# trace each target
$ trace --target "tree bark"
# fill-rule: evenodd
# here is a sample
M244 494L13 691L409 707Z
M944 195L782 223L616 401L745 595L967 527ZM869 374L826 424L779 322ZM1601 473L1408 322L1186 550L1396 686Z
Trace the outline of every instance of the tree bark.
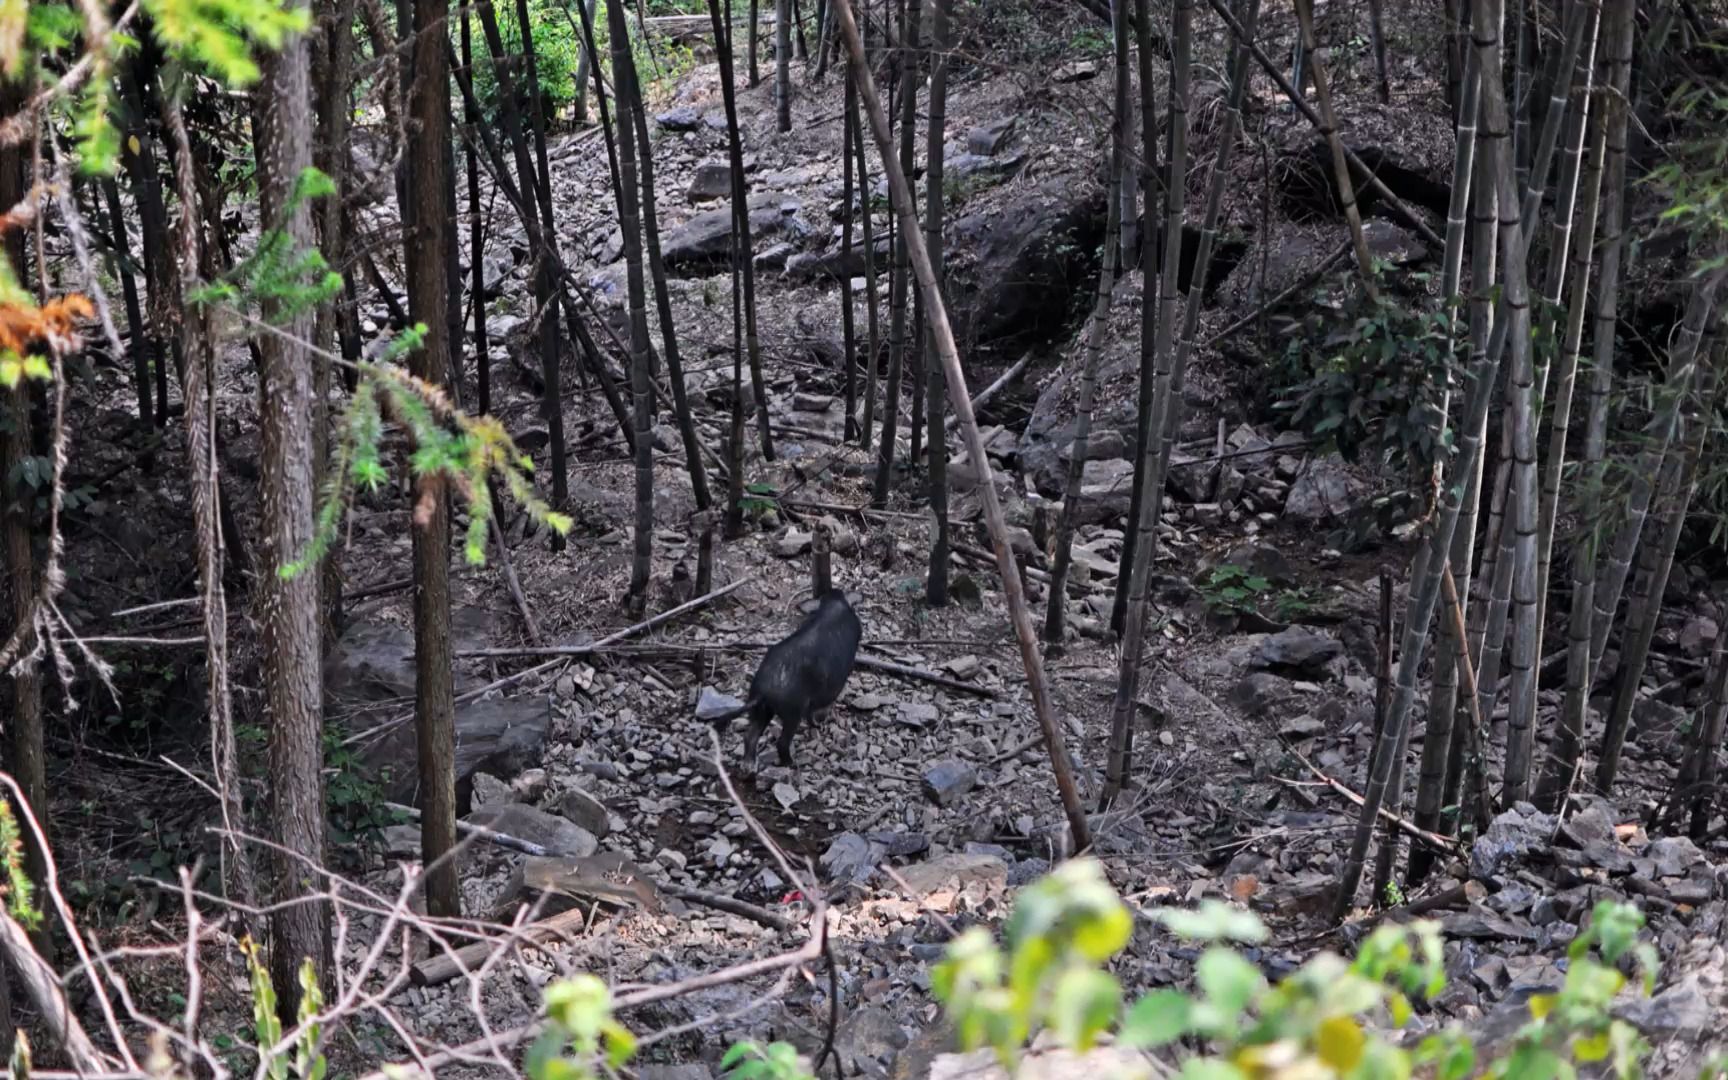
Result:
M791 90L790 70L791 38L791 12L792 0L776 0L775 53L776 68L774 93L775 97L777 130L783 134L791 131L791 110L790 106Z
M1383 737L1392 747L1402 743L1449 555L1462 510L1461 485L1454 480L1427 541L1420 546L1413 569L1402 634L1396 683ZM1359 820L1342 870L1332 910L1334 921L1341 921L1353 903L1382 807L1386 801L1391 769L1391 754L1380 754L1373 761ZM1468 476L1480 452L1499 364L1495 351L1490 347L1481 366L1474 369L1459 442L1455 476ZM1504 145L1505 116L1489 112L1484 116L1483 156L1493 163L1500 203L1515 198L1510 191L1510 161ZM1488 97L1492 82L1502 77L1497 35L1478 42L1484 98ZM1501 251L1523 251L1516 228L1512 237L1501 237ZM1498 27L1498 19L1479 18L1480 25ZM1479 15L1493 0L1476 0ZM1501 304L1510 306L1509 289L1502 293ZM1502 210L1501 226L1507 221Z
M631 340L631 364L635 427L635 522L632 564L629 594L638 612L644 607L652 570L653 510L653 482L652 437L653 409L640 221L635 117L641 110L635 83L634 63L630 50L629 29L622 4L612 0L607 3L615 100L618 108L617 136L620 178L616 190L625 257Z
M1073 439L1069 447L1062 510L1055 540L1043 635L1046 645L1058 647L1064 639L1066 620L1066 581L1071 565L1072 545L1079 513L1084 465L1088 454L1099 363L1101 359L1118 269L1124 250L1118 226L1124 204L1119 190L1125 179L1126 138L1131 128L1130 88L1126 0L1113 0L1114 73L1113 106L1115 116L1108 169L1107 222L1094 302L1081 345L1083 357Z
M938 293L943 292L945 275L943 234L945 210L944 167L949 31L949 0L931 0L931 63L926 154L926 245L929 250ZM927 346L927 438L929 499L934 524L925 599L932 607L946 605L951 544L947 484L947 448L945 436L946 376L933 339Z
M842 162L842 262L849 266L854 246L854 228L861 193L855 187L853 117L857 110L856 85L847 77L844 87ZM842 323L845 414L843 437L848 441L858 437L858 391L856 375L856 332L852 275L848 272L838 276ZM869 259L872 253L866 250L864 258Z
M460 915L458 867L447 855L456 844L455 740L450 615L448 494L441 476L425 475L416 478L413 544L417 743L419 764L422 849L428 915L453 918ZM455 224L445 218L446 146L450 136L447 47L448 0L412 0L415 32L411 49L415 77L408 95L409 126L405 156L413 175L413 227L407 241L408 292L410 316L427 328L423 347L412 356L411 371L434 385L444 385L450 370L446 304L450 302L443 271ZM524 188L532 185L532 172L524 170Z
M215 412L215 358L206 309L195 305L183 310L179 323L188 469L190 474L206 654L206 680L212 756L224 826L222 879L231 896L248 905L256 899L256 885L249 854L238 837L245 824L239 790L241 776L232 718L232 700L228 666L227 603L223 580L224 558ZM175 182L180 205L174 256L179 275L170 310L178 308L180 298L199 285L200 266L204 266L192 156L179 103L170 98L163 102L165 122L177 148Z
M866 357L862 406L859 424L860 447L867 451L871 448L873 438L879 362L881 350L877 277L871 192L860 106L855 85L848 74L848 84L854 86L854 95L848 99L846 123L851 127L857 170L858 197L862 243L865 254Z
M9 619L1 631L0 643L16 636L19 643L11 674L11 715L6 725L11 747L10 767L24 797L46 832L51 820L47 804L41 670L37 651L43 647L36 632L37 577L32 539L35 492L22 481L21 466L32 454L30 380L22 380L4 393L5 423L0 426L0 527L3 531ZM0 212L9 212L25 198L28 186L26 150L23 146L0 148ZM25 279L25 230L16 228L5 234L0 251L19 281ZM13 117L24 102L23 86L7 78L0 81L0 118ZM26 847L26 871L39 886L45 879L45 855L32 840ZM6 965L0 963L0 982L6 981ZM4 1032L8 1044L13 1031Z
M881 433L871 504L878 509L885 507L891 486L902 383L907 343L907 295L909 287L908 242L902 223L894 241L894 261L890 283L890 333L888 366L884 394ZM899 55L900 71L900 151L899 167L910 183L914 162L917 83L917 55L920 15L920 0L902 0L902 43ZM916 227L916 213L911 217ZM884 148L885 155L893 151Z
M534 295L542 380L541 418L548 426L551 476L551 505L562 509L568 498L566 449L564 435L556 303L556 235L549 196L540 183L529 138L517 105L515 81L509 74L508 59L491 0L485 0L476 7L494 66L499 92L499 107L514 155L521 199L520 211L535 251Z
M738 121L728 5L727 19L723 20L718 0L709 0L711 20L714 24L724 106L726 115L731 189L733 239L735 243L734 266L741 276L745 347L748 363L759 437L764 459L772 462L775 456L769 422L766 388L762 370L756 308L752 242L742 140ZM755 66L755 0L751 2L751 86L758 82ZM720 45L723 29L725 44Z
M1142 286L1136 435L1128 523L1139 523L1152 459L1144 452L1153 432L1153 396L1156 379L1155 347L1160 306L1155 300L1159 293L1158 271L1163 251L1155 241L1157 230L1151 227L1160 186L1157 167L1158 127L1149 0L1136 0L1135 28L1141 123L1140 182L1144 189L1148 229L1140 244ZM1124 634L1138 550L1136 542L1123 543L1112 604L1111 629L1118 635Z
M154 422L153 399L150 366L150 333L142 314L142 305L133 266L131 249L117 182L111 177L103 177L100 182L101 192L106 208L123 296L129 334L128 347L133 368L134 388L138 404L140 428L145 435ZM147 463L144 471L152 471Z
M1151 409L1152 421L1144 443L1136 449L1141 459L1137 467L1146 474L1138 519L1131 525L1135 553L1112 711L1104 801L1112 801L1128 782L1128 754L1133 721L1136 714L1146 615L1148 584L1155 555L1167 463L1164 446L1179 425L1183 374L1176 369L1175 318L1187 180L1187 135L1193 0L1177 0L1172 16L1172 73L1169 92L1169 151L1163 259L1157 288L1158 308L1154 354L1155 375Z
M638 163L640 171L642 230L646 248L648 270L654 287L668 380L696 507L699 511L708 509L712 504L700 440L688 399L682 359L660 241L652 144L638 81L633 80L634 107L631 112L638 139Z
M475 372L478 412L483 415L491 414L490 346L487 333L484 240L480 193L477 128L484 121L471 98L464 96L464 122L467 128L468 149L465 155L472 307L474 320ZM462 9L460 34L461 63L471 80L473 63L471 17L467 6ZM581 92L581 68L577 79L578 97L578 123L584 122ZM582 63L586 63L587 55L585 44Z
M314 55L323 61L315 66L318 106L315 158L318 166L332 181L337 192L318 206L317 215L321 248L329 264L339 269L346 270L348 240L341 203L350 190L347 148L351 114L349 88L352 77L354 0L320 0L324 11L318 16L322 47ZM333 370L326 355L334 351L334 342L344 334L346 295L320 306L313 340L319 351L313 358L313 427L315 472L320 491L327 480L331 434ZM333 640L340 633L344 585L340 536L322 561L319 602L324 640Z
M262 662L269 721L270 820L272 837L282 850L274 853L270 969L285 1024L295 1016L300 996L298 972L305 960L312 959L322 985L328 968L328 912L320 902L294 902L323 888L312 868L323 865L324 829L319 575L314 569L286 578L279 571L299 557L314 537L316 475L312 355L308 345L317 315L309 310L289 315L279 300L266 297L262 314L283 331L259 335L262 539ZM262 57L263 77L256 91L263 124L258 134L260 170L260 215L294 250L309 250L314 242L312 211L306 203L289 206L301 173L312 166L313 121L308 39L301 35Z

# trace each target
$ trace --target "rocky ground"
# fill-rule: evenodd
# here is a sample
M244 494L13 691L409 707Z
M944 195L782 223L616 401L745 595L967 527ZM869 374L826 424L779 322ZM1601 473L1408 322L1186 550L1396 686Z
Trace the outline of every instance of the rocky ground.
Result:
M410 1028L452 1042L479 1036L473 1001L497 1030L525 1021L559 967L603 972L614 985L666 983L796 945L803 936L704 904L715 893L796 923L810 900L759 842L721 782L697 703L704 693L742 694L761 647L790 630L809 591L808 548L817 524L832 531L836 584L858 597L866 655L941 674L942 684L859 669L830 717L799 736L794 768L764 767L739 790L776 843L826 888L848 1073L921 1076L943 1044L928 973L952 927L1002 917L1016 889L1066 853L1064 825L991 563L962 550L955 560L955 604L932 610L921 599L928 542L920 463L900 469L887 511L865 510L875 455L843 445L837 274L862 277L864 259L840 257L840 85L797 76L794 131L774 134L768 84L741 94L775 460L750 459L749 479L783 495L757 511L750 536L719 548L714 585L738 588L693 614L460 704L459 792L470 821L539 846L540 856L479 842L463 856L464 910L507 920L522 903L585 911L574 943L496 965L477 992L464 982L404 988L395 1003ZM1160 551L1157 636L1143 693L1136 786L1127 807L1094 821L1097 850L1122 893L1144 908L1220 895L1256 908L1276 931L1255 959L1277 975L1319 947L1347 948L1362 926L1322 934L1325 901L1356 813L1332 782L1360 791L1372 730L1380 571L1403 579L1408 550L1357 525L1383 483L1278 426L1264 406L1264 374L1288 310L1197 353ZM1072 425L1078 315L1089 306L1103 219L1107 56L1080 46L1084 14L1005 4L975 24L957 56L948 108L951 287L973 392L1030 350L1028 374L984 411L987 444L1038 608ZM1659 640L1658 691L1640 708L1622 804L1573 803L1564 822L1517 810L1413 898L1443 894L1451 988L1420 1021L1495 1024L1563 975L1565 946L1596 899L1623 895L1646 907L1667 967L1660 996L1630 1013L1661 1047L1663 1072L1696 1060L1724 1002L1719 838L1708 849L1646 835L1640 816L1670 778L1716 624L1699 601L1710 572L1693 566ZM1050 683L1087 801L1095 804L1117 664L1106 626L1129 495L1142 280L1130 272L1116 290L1081 508L1068 648L1049 660ZM715 67L703 65L667 89L651 124L673 310L703 439L720 446L731 379L725 140ZM1344 238L1313 132L1257 80L1201 324L1207 342L1323 263ZM362 591L326 667L326 693L353 767L380 768L391 799L414 798L407 504L394 493L359 500L347 541L351 588ZM627 625L631 465L602 402L566 379L576 534L557 554L520 516L506 521L512 564L547 642L591 643ZM1395 104L1377 105L1353 12L1330 21L1345 128L1382 157L1389 185L1440 228L1451 149L1437 66L1421 15L1394 29ZM74 616L189 593L192 567L150 557L186 526L178 473L165 472L124 493L100 487L74 523ZM712 1063L733 1038L775 1036L815 1050L830 1014L829 982L765 977L668 1001L626 1018L641 1031L669 1029L651 1058ZM61 811L94 899L157 907L146 891L113 884L142 858L116 790L145 805L165 775L137 739L125 755L101 749L64 762ZM497 412L544 466L524 236L488 196L487 303ZM602 144L591 132L561 137L552 151L561 240L607 327L623 336L623 272ZM692 598L694 505L675 433L656 433L655 612ZM494 562L458 574L457 653L522 645L526 633ZM196 730L197 668L128 660L120 682L181 731ZM1119 969L1136 988L1183 981L1195 954L1146 922ZM346 868L387 893L418 850L414 826L391 826L375 850L342 847ZM1408 225L1369 205L1376 255L1414 273L1436 254ZM1191 203L1200 197L1224 94L1215 74L1197 87ZM227 451L239 476L254 453L243 350L233 350ZM958 538L981 550L976 468L950 439ZM1029 40L1069 43L1044 62L1001 62L975 46L1018 17ZM192 792L144 815L161 850L208 810ZM125 428L121 374L98 369L91 431ZM458 661L457 693L486 688L531 660L473 656ZM1221 603L1209 573L1224 564L1246 567L1267 586L1233 605ZM355 1033L356 1063L401 1054L382 1029ZM1342 269L1293 301L1297 314L1347 289ZM1283 56L1294 32L1287 12L1268 12L1263 31ZM358 964L378 919L357 918L342 960ZM1223 49L1206 18L1200 56L1218 72ZM122 708L96 734L128 733ZM258 712L257 691L241 689L242 712Z

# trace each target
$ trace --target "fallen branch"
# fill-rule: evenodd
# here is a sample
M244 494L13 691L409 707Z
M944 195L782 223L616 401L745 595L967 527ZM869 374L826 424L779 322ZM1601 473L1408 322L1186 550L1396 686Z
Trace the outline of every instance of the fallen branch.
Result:
M115 1069L115 1064L99 1052L65 998L58 976L32 945L26 932L9 914L0 913L0 951L5 957L5 967L16 973L31 1003L41 1016L45 1027L52 1033L80 1073L102 1073Z
M789 932L797 928L797 924L760 907L728 896L662 883L656 883L661 892L683 901L741 917L782 932Z
M731 593L753 580L750 575L677 606L591 643L548 646L531 646L462 650L454 654L457 658L538 656L567 657L587 656L603 651L611 644L647 631Z
M991 553L962 542L956 542L951 545L952 551L956 554L993 565L995 560ZM1050 581L1050 573L1028 563L1018 563L1028 578L1045 583Z
M796 924L762 908L734 898L656 881L651 882L659 891L684 901L742 917L779 931L790 931L796 928ZM458 820L457 831L500 847L534 857L549 858L556 857L555 853L539 844L477 824ZM387 808L415 820L419 819L420 811L416 808L394 803L385 803ZM481 942L476 945L487 945L491 943Z
M555 938L560 938L584 926L586 911L576 908L530 924L503 941L490 940L475 942L444 954L433 956L415 963L410 970L410 980L413 985L423 987L440 985L464 974L474 972L487 963L496 952L523 944L532 945Z
M1028 352L999 377L972 399L972 408L975 413L994 396L1012 382L1026 369L1033 357L1032 353ZM957 416L949 415L945 421L945 430L951 431L959 424Z
M1418 827L1406 819L1394 814L1390 809L1383 807L1379 811L1380 817L1414 839L1424 843L1444 854L1453 855L1461 853L1462 846L1451 838ZM1365 798L1346 785L1326 774L1300 754L1293 750L1289 751L1324 784L1359 807L1363 804ZM1279 782L1292 786L1300 786L1302 782L1279 777Z
M993 689L964 682L932 671L895 662L861 655L856 658L856 666L891 676L934 684L949 689L997 700L1001 695Z
M539 627L523 591L510 554L498 513L499 503L494 492L494 508L490 523L496 549L508 589L523 620L525 631L531 643L538 645L542 640Z

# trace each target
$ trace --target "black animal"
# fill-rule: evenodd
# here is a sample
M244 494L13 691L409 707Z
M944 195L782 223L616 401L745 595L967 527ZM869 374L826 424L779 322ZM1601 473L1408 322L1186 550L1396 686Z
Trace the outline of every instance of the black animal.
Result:
M770 648L753 676L745 704L712 720L717 729L723 731L730 720L749 712L750 718L744 741L747 768L755 765L759 739L773 717L779 717L781 724L777 745L779 763L784 767L792 764L791 745L801 723L832 705L838 698L854 666L862 626L842 592L830 590L793 633Z

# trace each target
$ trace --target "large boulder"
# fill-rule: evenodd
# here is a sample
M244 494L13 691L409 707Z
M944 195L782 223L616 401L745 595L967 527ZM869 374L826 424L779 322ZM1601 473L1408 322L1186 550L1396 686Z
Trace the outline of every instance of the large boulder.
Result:
M417 789L417 745L411 714L416 687L413 634L408 628L380 621L358 620L349 625L323 661L326 714L347 734L362 736L355 745L362 764L382 786L389 800L413 803ZM551 723L550 702L543 697L487 698L457 705L456 711L456 770L459 794L466 799L475 773L482 772L507 780L539 764ZM462 609L452 617L457 650L486 643L490 615L478 609ZM474 686L473 678L458 668L453 678L457 694Z
M532 844L544 850L548 856L582 858L593 855L599 849L595 835L568 820L524 804L506 803L477 809L464 819L467 823Z
M1310 460L1291 485L1285 506L1286 515L1307 522L1321 522L1333 518L1343 518L1354 508L1362 493L1362 485L1351 473L1341 457L1334 453Z
M1106 225L1106 199L1104 189L1071 176L1053 177L1015 197L961 217L954 223L948 284L961 338L974 345L1009 346L1055 333L1068 325L1077 304L1085 304L1095 280L1099 247Z
M1061 497L1065 481L1067 461L1074 439L1080 365L1072 364L1041 390L1019 442L1020 461L1030 481L1045 496ZM1139 409L1137 388L1140 358L1137 341L1111 341L1097 371L1098 384L1087 457L1095 457L1094 446L1116 448L1130 464L1138 452ZM1214 403L1197 380L1191 380L1184 389L1183 429L1179 439L1184 442L1208 436L1214 431ZM1088 461L1089 471L1100 462Z
M843 277L853 279L864 276L867 272L866 251L860 234L855 234L854 243L850 253L838 245L822 251L793 253L786 261L784 275L790 279L802 281L838 280ZM891 248L885 236L873 237L871 249L878 272L883 271L888 267L891 257Z
M670 231L663 240L663 262L670 273L701 273L725 266L731 257L732 235L731 207L722 207L698 214ZM798 216L802 204L796 199L775 195L759 195L749 199L749 222L753 246L775 238L798 239L808 230Z

